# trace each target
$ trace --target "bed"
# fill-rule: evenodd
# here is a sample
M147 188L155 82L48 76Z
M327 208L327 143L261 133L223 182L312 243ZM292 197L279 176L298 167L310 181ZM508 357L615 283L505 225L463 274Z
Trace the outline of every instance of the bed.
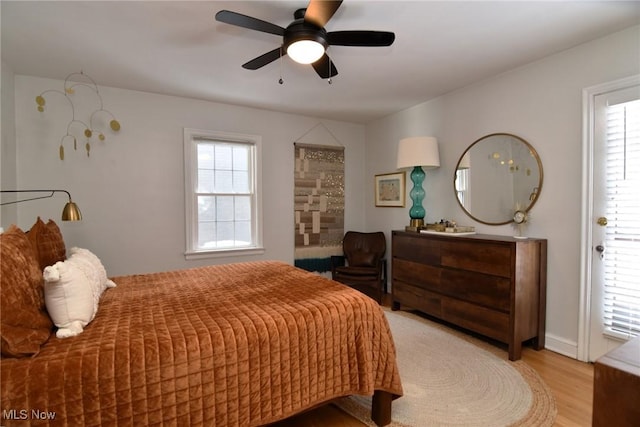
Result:
M41 260L44 245L36 241L33 256L21 254L21 260L15 261L16 254L28 250L14 227L2 234L2 316L1 405L3 426L32 424L74 426L123 425L256 426L272 423L347 395L373 395L372 418L379 426L390 423L392 400L402 395L393 341L384 313L375 301L343 285L281 262L269 261L228 264L159 273L113 277L116 287L103 291L95 317L78 336L58 338L50 319L47 325L42 286L42 267L61 257L58 243L56 256ZM7 290L26 280L38 296L30 298L39 308L30 307L32 320L4 319L17 296ZM8 341L28 329L26 350L20 353ZM35 274L40 272L40 281L36 283Z

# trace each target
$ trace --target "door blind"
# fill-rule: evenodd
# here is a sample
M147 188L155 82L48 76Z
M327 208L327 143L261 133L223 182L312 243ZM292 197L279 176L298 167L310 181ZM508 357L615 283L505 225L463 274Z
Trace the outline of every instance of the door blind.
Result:
M640 100L608 106L606 115L607 127L606 193L606 215L608 222L605 233L604 274L604 310L605 334L626 338L640 335L640 106Z

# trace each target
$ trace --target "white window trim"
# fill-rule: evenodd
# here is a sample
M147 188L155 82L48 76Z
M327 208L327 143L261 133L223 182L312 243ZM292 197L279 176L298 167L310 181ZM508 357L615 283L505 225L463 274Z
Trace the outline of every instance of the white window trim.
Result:
M261 136L255 135L224 132L189 128L184 128L183 142L184 146L185 190L185 230L186 242L185 259L190 260L236 256L258 255L265 252L263 245L262 197L261 146L262 140ZM197 182L197 170L194 166L196 161L196 145L192 142L198 138L241 143L248 143L254 145L253 170L253 183L255 191L255 205L253 214L255 219L252 223L254 228L255 245L251 247L198 250L193 250L195 238L194 231L194 224L197 219L194 210L195 183Z

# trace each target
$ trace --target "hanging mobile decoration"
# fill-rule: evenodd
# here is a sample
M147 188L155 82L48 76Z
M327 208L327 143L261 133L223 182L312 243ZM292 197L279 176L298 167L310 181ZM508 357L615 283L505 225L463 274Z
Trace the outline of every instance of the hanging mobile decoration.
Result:
M117 132L121 129L121 125L111 112L103 108L103 101L96 84L92 78L80 71L79 73L71 73L65 78L64 85L64 92L53 89L47 90L43 92L35 98L38 111L44 112L46 103L44 95L50 92L61 94L67 99L71 108L72 116L70 121L67 125L66 134L61 137L59 149L59 156L60 160L64 160L65 156L64 142L68 139L73 139L73 151L77 150L77 139L71 132L74 125L80 125L84 129L83 133L87 140L85 147L87 157L90 157L91 145L90 140L95 133L100 141L104 141L106 138L105 134L96 130L98 115L108 115L110 119L109 126L113 132ZM76 92L76 87L82 87L87 88L95 94L99 103L98 108L92 112L89 118L89 124L76 118L76 109L72 97ZM88 81L83 82L71 81L72 77L81 78Z

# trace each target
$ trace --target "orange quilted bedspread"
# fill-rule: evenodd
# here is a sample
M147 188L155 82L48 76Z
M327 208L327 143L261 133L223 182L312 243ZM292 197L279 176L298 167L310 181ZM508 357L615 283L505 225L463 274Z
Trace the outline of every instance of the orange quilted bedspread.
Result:
M38 425L96 426L100 425L255 426L276 421L337 397L353 394L372 395L374 390L383 390L399 396L402 390L396 363L394 345L385 316L375 301L343 285L279 262L250 262L113 278L118 287L105 291L96 317L78 337L58 339L54 333L35 358L3 359L0 366L2 419L0 425L26 426L25 420L9 420L26 414L26 420ZM44 422L35 417L51 418Z

